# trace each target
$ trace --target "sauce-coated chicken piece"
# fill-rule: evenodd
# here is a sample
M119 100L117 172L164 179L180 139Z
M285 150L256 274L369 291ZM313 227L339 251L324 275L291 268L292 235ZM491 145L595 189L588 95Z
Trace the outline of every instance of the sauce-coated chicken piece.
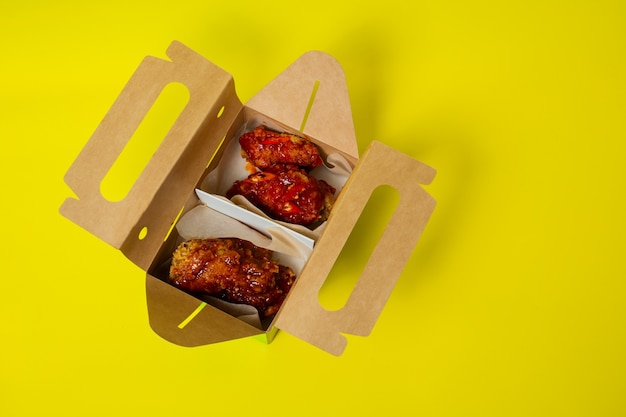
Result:
M299 225L310 225L316 222L326 220L334 203L334 197L335 189L322 180L318 180L302 169L292 166L285 166L282 170L259 172L250 175L245 179L234 183L227 193L227 197L231 198L235 195L239 194L243 196L269 216L275 219Z
M295 274L289 267L277 264L272 258L273 251L256 246L248 241L236 238L194 239L181 243L173 254L170 270L170 282L177 287L191 293L204 293L216 296L228 302L250 305L256 307L262 317L270 317L276 314L283 302L295 279Z
M322 160L317 147L313 143L306 139L298 136L285 133L280 133L267 129L263 126L259 126L253 130L242 135L239 140L242 150L242 154L248 161L261 170L265 170L279 164L295 165L309 169L322 165Z

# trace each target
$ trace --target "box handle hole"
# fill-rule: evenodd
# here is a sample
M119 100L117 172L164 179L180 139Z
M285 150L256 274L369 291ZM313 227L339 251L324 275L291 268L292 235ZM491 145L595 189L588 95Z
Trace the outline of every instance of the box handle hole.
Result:
M189 91L183 83L173 82L166 85L161 91L155 102L124 147L122 151L104 177L100 184L100 191L103 197L110 201L121 201L126 197L157 150L165 137L187 104L190 96Z
M400 198L399 192L393 187L388 185L380 185L373 190L356 223L318 294L318 300L321 306L327 310L334 311L343 308L347 302L369 259L398 205Z

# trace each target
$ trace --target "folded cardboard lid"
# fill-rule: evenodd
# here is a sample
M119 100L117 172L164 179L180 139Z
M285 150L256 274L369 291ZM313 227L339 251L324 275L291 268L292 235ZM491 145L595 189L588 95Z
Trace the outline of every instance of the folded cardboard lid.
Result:
M308 261L310 267L303 270L287 297L275 320L275 326L332 354L340 355L348 344L344 334L366 336L371 332L384 306L423 232L436 204L435 199L426 192L421 185L431 183L436 173L433 168L379 142L373 141L365 151L336 201L323 233L318 241ZM321 306L318 296L322 287L374 191L380 186L390 186L398 192L399 201L366 263L347 301L341 309L330 311Z
M64 179L76 196L65 201L59 210L62 214L98 237L124 252L131 260L144 269L148 266L170 228L172 222L192 192L198 177L217 148L242 106L236 96L232 76L179 42L174 42L168 47L167 54L171 61L148 56L143 60L66 174ZM189 100L126 196L121 201L108 201L101 193L99 186L164 88L171 83L180 83L189 90Z
M291 128L318 139L358 160L358 150L345 74L338 61L330 55L317 51L312 51L303 55L247 102L246 106L267 115Z

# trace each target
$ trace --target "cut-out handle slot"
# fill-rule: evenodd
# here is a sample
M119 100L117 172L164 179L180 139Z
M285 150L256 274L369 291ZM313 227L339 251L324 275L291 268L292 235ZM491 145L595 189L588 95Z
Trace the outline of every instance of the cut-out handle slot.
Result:
M334 264L331 271L323 285L318 296L320 304L327 310L338 310L344 307L349 299L360 276L364 270L367 262L381 237L399 203L399 195L396 189L388 185L381 185L374 189L358 219L356 224Z
M182 83L168 83L163 89L154 103L105 176L100 185L100 190L104 198L113 202L124 199L141 174L184 109L189 100L189 91Z

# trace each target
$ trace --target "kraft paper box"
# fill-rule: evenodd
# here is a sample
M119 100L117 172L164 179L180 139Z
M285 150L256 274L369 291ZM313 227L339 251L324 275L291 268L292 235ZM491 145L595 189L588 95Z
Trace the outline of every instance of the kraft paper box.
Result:
M310 52L303 55L244 105L237 97L232 76L176 40L166 49L169 60L152 57L143 60L66 174L65 181L77 197L65 200L60 210L61 214L121 251L127 258L146 271L146 295L150 325L162 338L183 346L196 346L259 335L271 340L279 328L335 355L342 354L348 341L341 333L365 336L369 334L434 210L435 201L419 184L430 184L436 174L434 169L379 142L373 142L359 158L345 75L335 59L321 52ZM243 202L231 201L223 196L223 186L241 170L242 159L236 158L239 134L260 124L308 138L318 146L325 161L321 174L336 182L338 194L329 218L316 229L304 229L273 221ZM261 321L251 308L193 296L167 283L168 268L173 251L180 242L191 237L241 237L272 250L296 272L297 278L280 310L271 320ZM344 307L335 311L326 310L319 303L318 294L373 191L381 185L390 185L398 191L399 202ZM124 199L112 202L104 198L100 191L100 184L166 85L179 82L189 90L189 100Z

